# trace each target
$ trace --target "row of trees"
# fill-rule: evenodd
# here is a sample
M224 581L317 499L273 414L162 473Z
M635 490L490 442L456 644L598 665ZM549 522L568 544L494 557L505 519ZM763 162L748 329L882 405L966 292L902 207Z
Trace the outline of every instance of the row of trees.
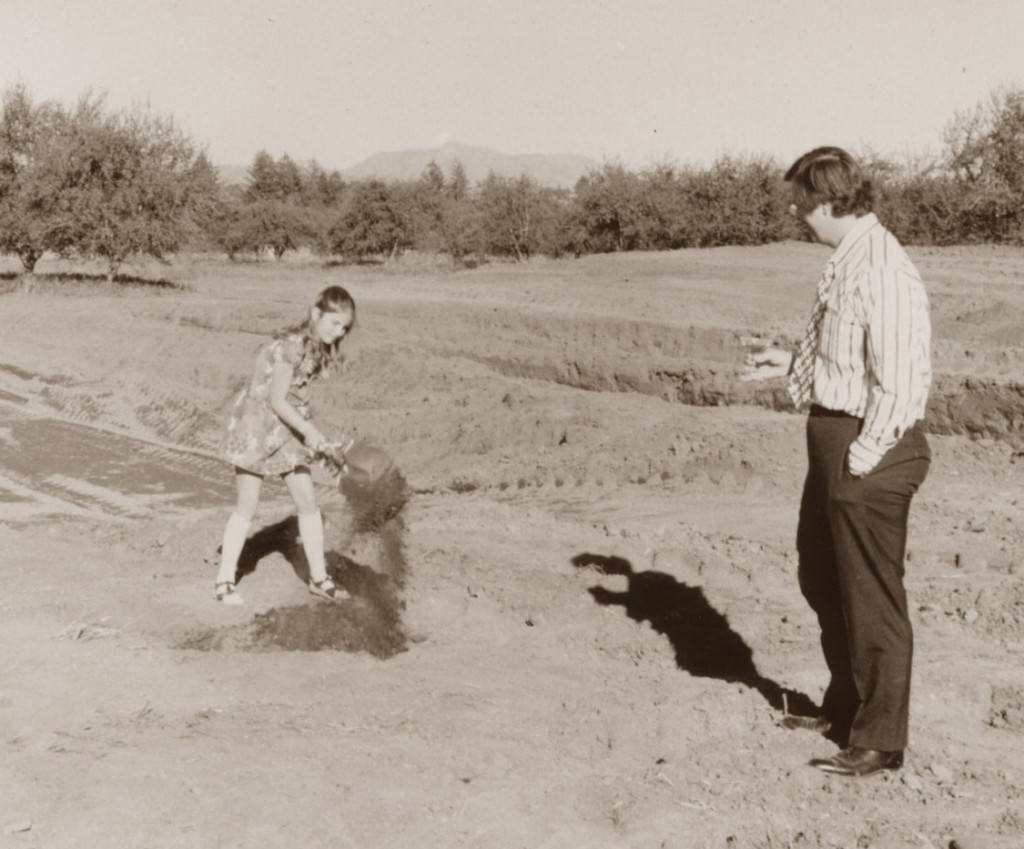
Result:
M96 257L106 260L111 278L127 259L140 253L161 257L193 239L204 211L208 212L218 192L215 169L172 120L154 116L141 108L113 113L106 110L103 98L84 94L72 108L53 102L35 104L22 84L5 90L0 115L0 251L16 254L30 274L45 251Z
M971 109L957 113L945 128L941 153L933 157L923 157L900 164L869 155L868 163L876 175L881 191L879 211L889 226L908 244L947 244L996 243L1024 244L1024 88L1005 88Z
M794 223L787 215L788 197L778 166L766 159L722 158L709 169L681 169L666 163L635 174L618 163L607 163L583 177L572 191L545 186L528 177L505 177L492 174L471 187L461 163L455 162L448 176L432 161L414 181L367 180L345 183L336 172L325 172L315 161L303 169L286 155L277 160L262 151L253 160L245 187L230 187L220 194L220 214L206 229L211 245L234 257L245 252L270 250L276 257L305 246L320 255L349 257L392 256L405 249L446 254L457 264L494 255L522 260L539 253L552 256L626 250L652 250L735 244L759 244L798 236Z
M181 250L222 250L232 257L269 252L278 257L305 247L322 256L352 260L394 256L407 248L445 254L458 264L493 256L523 259L533 256L765 243L802 235L787 213L788 197L780 165L769 158L724 156L707 168L680 167L668 161L637 171L609 161L582 177L572 191L542 185L530 178L492 175L472 186L458 162L447 175L433 162L416 181L346 180L314 162L301 167L286 155L276 160L265 151L254 156L245 185L223 185L203 152L172 121L140 108L109 113L102 98L86 94L71 108L53 102L35 103L22 84L4 91L0 124L0 251L16 254L30 273L44 252L102 258L111 278L128 258L141 253L162 258ZM949 122L940 155L900 163L862 151L879 189L879 213L904 242L936 244L983 242L1024 243L1024 89L1006 89Z

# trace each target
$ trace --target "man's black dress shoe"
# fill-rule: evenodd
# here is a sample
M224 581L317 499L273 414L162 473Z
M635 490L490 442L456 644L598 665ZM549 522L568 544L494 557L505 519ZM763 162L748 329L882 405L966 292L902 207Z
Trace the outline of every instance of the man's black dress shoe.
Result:
M785 728L791 730L806 730L826 736L831 729L831 723L824 716L802 716L787 714L780 721L780 725Z
M899 769L903 764L903 751L881 751L851 746L826 759L812 759L809 764L825 772L848 776L865 776L881 771Z

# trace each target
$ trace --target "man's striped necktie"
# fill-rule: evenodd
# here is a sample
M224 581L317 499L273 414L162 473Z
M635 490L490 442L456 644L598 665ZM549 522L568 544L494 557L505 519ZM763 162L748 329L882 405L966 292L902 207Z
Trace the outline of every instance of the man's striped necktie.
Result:
M798 349L789 378L788 391L796 407L800 408L810 403L812 395L815 359L820 339L823 320L826 310L828 290L835 277L835 266L830 261L826 266L817 285L815 304L803 338Z

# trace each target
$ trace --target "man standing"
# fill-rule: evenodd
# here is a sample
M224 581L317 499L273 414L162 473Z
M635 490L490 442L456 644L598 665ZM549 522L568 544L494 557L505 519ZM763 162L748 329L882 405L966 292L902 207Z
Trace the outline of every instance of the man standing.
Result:
M801 156L784 176L792 189L791 213L806 223L818 241L835 248L819 282L810 324L789 369L789 390L798 408L810 405L807 426L808 470L801 502L797 536L799 588L819 619L824 657L831 675L819 717L786 717L783 724L826 733L844 747L832 757L812 760L811 765L828 772L857 777L902 766L907 737L913 640L903 579L910 501L927 474L931 453L921 427L930 385L930 322L927 296L919 274L901 246L872 213L872 187L852 157L840 148L822 147Z

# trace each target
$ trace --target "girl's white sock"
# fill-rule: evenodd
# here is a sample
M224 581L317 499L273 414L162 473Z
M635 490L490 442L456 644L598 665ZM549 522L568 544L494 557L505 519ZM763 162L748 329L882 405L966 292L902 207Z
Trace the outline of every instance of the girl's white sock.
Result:
M251 521L236 512L232 512L225 527L222 544L220 565L216 582L235 581L238 561L246 539Z
M321 513L317 511L309 514L298 514L298 521L300 536L308 564L311 580L318 583L326 577L326 570L324 550L324 527Z

